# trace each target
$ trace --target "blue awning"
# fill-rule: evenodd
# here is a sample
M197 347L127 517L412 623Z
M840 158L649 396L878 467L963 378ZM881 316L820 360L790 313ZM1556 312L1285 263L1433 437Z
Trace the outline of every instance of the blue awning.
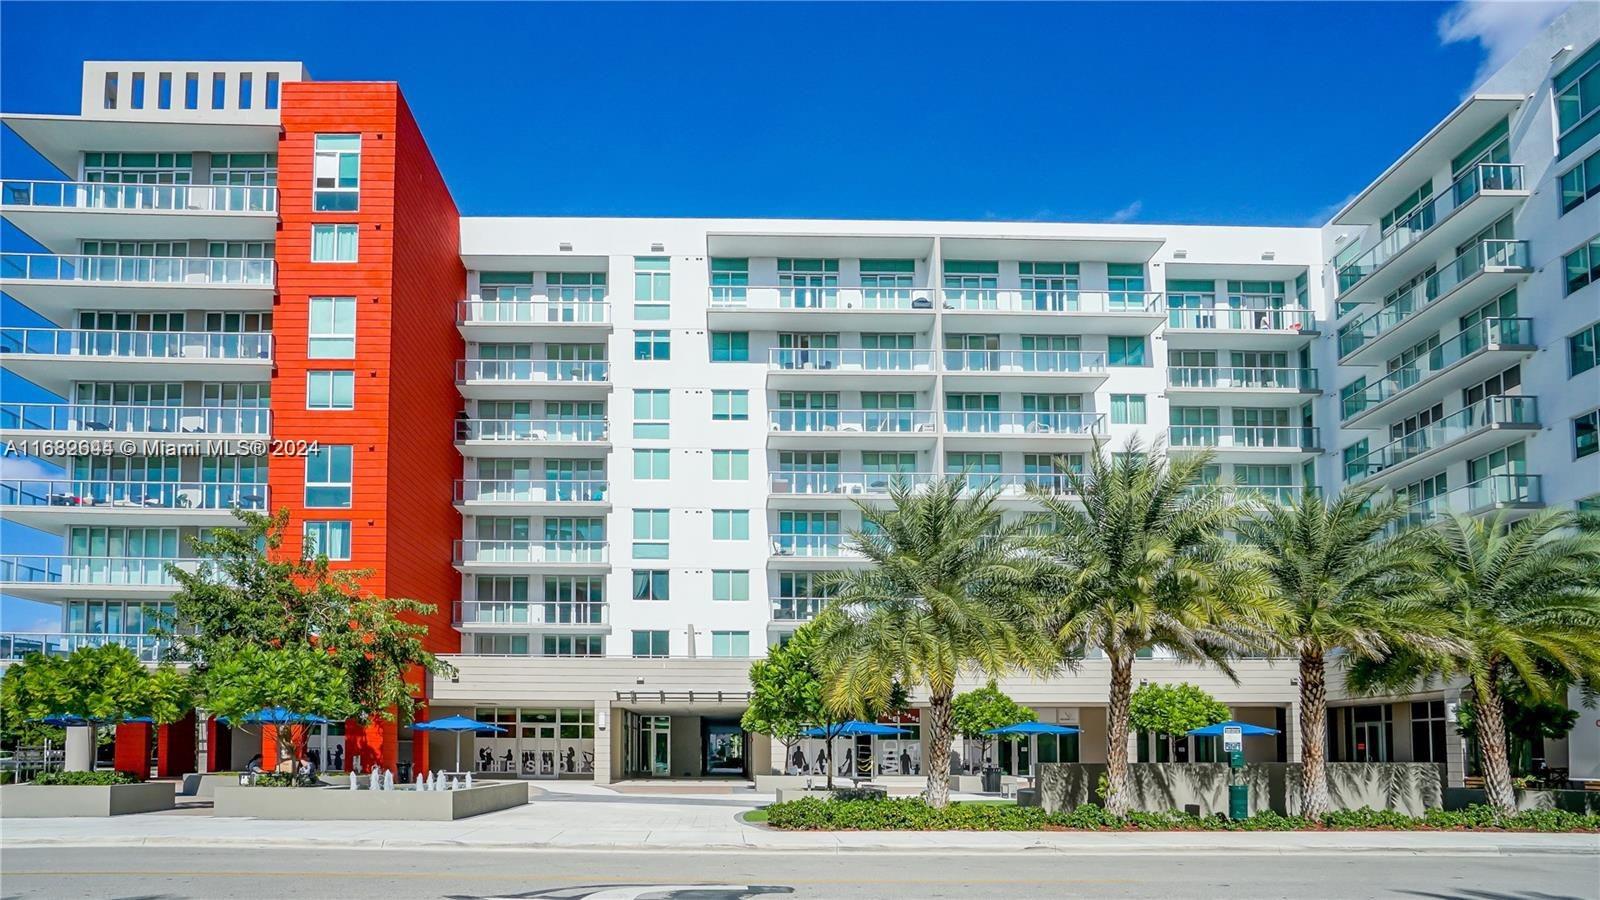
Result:
M1229 720L1189 731L1187 734L1191 736L1199 736L1220 737L1224 735L1224 729L1231 727L1239 728L1242 736L1276 735L1280 733L1278 730L1256 725Z
M1038 722L1021 722L1010 725L985 731L985 735L1002 736L1061 735L1074 734L1079 732L1078 728Z
M802 732L803 736L829 738L845 736L884 736L909 733L908 729L860 721L849 721L825 727L816 727Z

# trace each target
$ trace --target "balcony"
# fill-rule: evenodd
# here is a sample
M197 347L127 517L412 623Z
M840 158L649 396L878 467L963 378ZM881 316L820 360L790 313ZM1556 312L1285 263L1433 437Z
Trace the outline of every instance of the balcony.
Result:
M1195 401L1231 405L1274 406L1298 406L1310 396L1320 393L1316 369L1224 366L1218 367L1194 367L1172 366L1167 369L1168 393L1182 397L1185 402Z
M992 448L995 441L1019 441L1028 444L1076 439L1088 442L1105 434L1106 416L1101 413L1009 411L948 411L943 414L947 435L946 444L953 449L971 449Z
M1419 468L1418 463L1430 460L1432 469L1437 470L1512 444L1539 429L1537 397L1500 395L1486 398L1425 427L1375 449L1364 456L1345 464L1346 481L1372 487L1392 485Z
M457 304L457 328L467 340L476 342L527 341L541 334L557 339L591 339L612 331L611 306L605 299L604 287L580 291L581 296L531 300L490 300L464 301Z
M934 355L932 350L892 349L781 348L769 350L768 384L773 387L819 387L825 383L832 389L884 389L889 385L909 390L930 388L934 379Z
M199 482L7 479L0 481L0 505L9 521L60 534L70 525L185 526L236 526L233 509L269 510L267 485L263 483L225 482Z
M217 452L225 454L242 454L246 449L243 444L265 438L270 432L270 411L263 407L203 407L0 403L0 440L68 439L79 438L98 440L112 437L162 441L219 439L227 442L217 445ZM43 456L69 456L75 453L70 442L64 443L60 452Z
M783 568L837 568L841 563L860 562L865 558L854 549L849 536L844 534L776 534L771 537L771 564Z
M609 632L608 604L604 602L561 601L557 602L515 601L455 601L453 624L460 629L475 631L580 630L588 633Z
M958 321L963 317L973 318L972 327L983 321L992 329L1038 333L1152 333L1164 318L1163 295L1158 292L1071 290L1041 290L973 288L941 290L941 303L952 329L967 327Z
M454 498L457 509L469 515L537 514L554 509L582 509L605 510L610 508L609 483L604 480L558 480L456 480Z
M1395 529L1400 527L1425 525L1442 517L1453 515L1477 515L1504 510L1519 511L1532 511L1543 506L1541 476L1524 474L1493 475L1463 487L1411 504Z
M1164 335L1170 346L1215 349L1273 349L1298 347L1317 334L1317 323L1313 312L1309 309L1283 306L1285 298L1275 295L1228 295L1220 299L1214 294L1168 294L1165 304L1167 312Z
M169 574L167 566L174 565L193 571L199 563L192 559L107 557L97 556L32 555L0 557L0 589L9 595L42 602L58 602L65 599L141 599L164 598L172 593L178 581Z
M276 187L105 183L9 180L0 183L0 213L35 240L58 254L76 251L79 239L88 236L106 240L188 240L200 234L212 240L272 240L276 233L278 196Z
M1236 458L1286 454L1293 455L1313 454L1322 452L1318 429L1310 426L1203 426L1173 426L1168 429L1169 446L1175 450L1210 450L1220 458Z
M115 645L127 647L144 663L159 663L171 645L171 640L150 635L128 634L89 634L0 632L0 661L7 662L19 661L33 653L42 653L48 656L69 656L79 648Z
M608 420L593 418L547 418L543 419L463 419L456 422L456 445L466 455L481 457L525 458L535 451L549 451L571 456L604 456L610 449Z
M1404 418L1430 406L1438 398L1484 380L1536 352L1532 320L1525 318L1489 318L1446 340L1428 354L1368 385L1361 391L1343 398L1341 411L1345 426L1354 426L1382 412L1389 419ZM1413 390L1424 383L1432 387L1424 394Z
M455 540L453 561L457 567L467 571L525 570L531 567L542 569L575 569L605 571L610 568L608 544L605 540L545 540L508 539L504 540Z
M1485 240L1474 245L1424 282L1406 291L1384 308L1339 330L1339 352L1343 365L1373 365L1431 335L1448 319L1452 320L1503 294L1532 272L1527 241Z
M769 497L774 501L780 501L785 508L815 508L849 506L852 500L888 498L891 486L898 483L913 488L928 484L935 476L928 472L896 472L778 471L769 474Z
M94 380L119 381L168 381L177 378L200 381L267 381L271 376L273 339L271 333L157 332L39 328L0 328L0 362L6 369L57 394L66 396L74 382Z
M932 410L807 410L782 409L769 411L769 446L792 448L820 448L888 443L900 446L911 444L932 446L936 436L936 421Z
M1106 354L1098 352L1021 350L944 350L942 356L946 387L952 390L1018 390L1041 389L1041 379L1047 379L1053 390L1076 392L1092 391L1107 379Z
M1443 192L1394 223L1368 251L1337 270L1338 300L1346 303L1370 301L1383 296L1444 251L1486 227L1527 198L1521 165L1480 164L1468 170ZM1410 272L1395 264L1407 257L1416 261Z
M601 397L611 390L609 362L602 360L557 360L543 359L509 360L467 359L457 361L456 380L462 394L471 399L511 399L577 397Z
M816 618L826 606L830 598L823 596L813 597L775 597L771 599L771 626L778 630L791 630Z
M271 259L244 259L71 255L0 253L0 288L35 311L60 324L70 323L77 309L116 310L185 309L230 310L269 309L275 289L275 262Z
M782 330L812 328L824 323L835 330L913 332L930 330L933 324L936 291L923 287L759 286L751 285L729 286L720 285L709 288L707 319L709 327L754 330Z

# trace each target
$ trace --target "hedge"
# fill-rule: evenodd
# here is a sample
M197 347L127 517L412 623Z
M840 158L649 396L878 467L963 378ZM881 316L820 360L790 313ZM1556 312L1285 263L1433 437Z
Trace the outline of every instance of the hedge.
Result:
M41 786L101 786L131 784L137 783L138 779L128 773L113 771L46 771L38 774L30 783Z
M783 830L1035 831L1040 830L1241 831L1336 830L1490 830L1554 832L1600 832L1600 815L1586 815L1557 810L1524 811L1507 818L1498 817L1490 807L1477 805L1458 811L1430 810L1420 818L1394 811L1369 809L1331 812L1315 821L1267 811L1237 822L1219 816L1200 817L1177 811L1156 813L1134 812L1125 817L1113 816L1095 804L1084 804L1070 811L1047 813L1040 807L955 802L944 808L933 808L919 798L895 798L875 800L805 798L766 806L768 825Z

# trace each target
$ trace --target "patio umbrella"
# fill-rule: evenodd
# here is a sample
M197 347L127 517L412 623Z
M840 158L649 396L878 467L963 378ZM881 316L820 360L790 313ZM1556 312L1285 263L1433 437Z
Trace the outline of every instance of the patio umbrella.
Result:
M1224 729L1231 727L1239 728L1243 736L1252 736L1275 735L1280 734L1278 730L1261 726L1231 720L1191 730L1186 733L1190 736L1221 737L1224 733Z
M413 723L412 730L451 732L455 733L455 769L459 772L460 738L462 733L469 732L503 733L508 729L489 723L482 722L460 715L455 715L435 720Z
M1032 721L1019 723L987 730L983 734L1002 737L1013 736L1027 736L1030 742L1030 773L1037 758L1037 739L1040 734L1057 735L1077 734L1080 730L1074 727Z
M828 726L815 727L802 732L802 736L826 738L827 742L828 765L830 769L834 766L834 753L833 740L838 737L873 736L886 736L909 733L907 729L857 720L852 720ZM852 773L857 772L852 764ZM856 778L857 773L851 777Z
M269 707L247 714L240 720L247 724L329 724L331 720L315 714L294 712L282 707Z

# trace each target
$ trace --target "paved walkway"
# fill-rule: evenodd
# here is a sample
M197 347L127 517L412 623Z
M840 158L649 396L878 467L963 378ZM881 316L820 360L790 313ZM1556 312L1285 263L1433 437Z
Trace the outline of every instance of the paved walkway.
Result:
M1600 835L1483 834L1411 832L1323 833L843 832L783 832L741 822L739 814L771 800L753 793L742 796L625 796L588 783L533 786L529 805L454 822L372 822L350 821L293 823L212 817L203 809L106 818L5 820L0 829L0 847L55 846L167 846L523 850L558 848L597 848L636 850L736 849L832 852L888 850L931 853L1051 851L1095 855L1188 852L1261 853L1373 853L1471 855L1550 853L1600 855Z

